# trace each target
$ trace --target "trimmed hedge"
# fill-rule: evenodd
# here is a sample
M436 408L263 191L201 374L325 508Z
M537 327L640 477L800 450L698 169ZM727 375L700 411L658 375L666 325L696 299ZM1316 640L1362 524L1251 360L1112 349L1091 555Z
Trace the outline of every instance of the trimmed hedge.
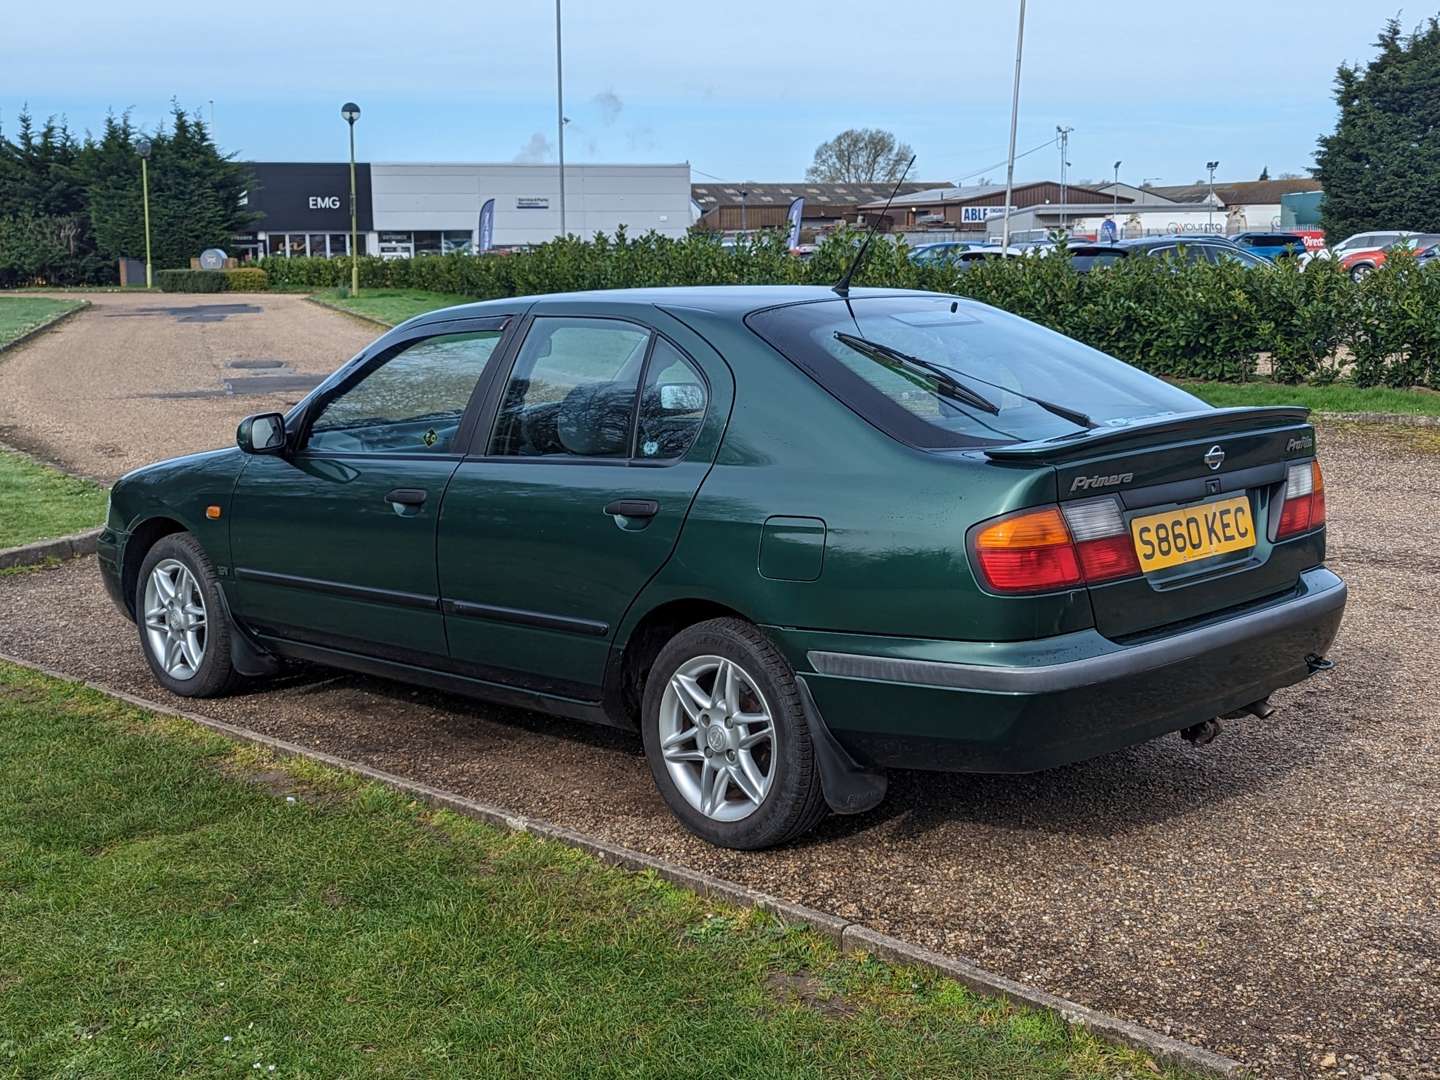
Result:
M1360 386L1440 386L1440 266L1420 268L1409 255L1397 254L1358 284L1334 261L1314 261L1303 271L1290 259L1266 269L1248 270L1240 265L1183 264L1148 257L1126 259L1086 274L1076 273L1065 255L981 261L958 273L952 268L915 266L904 244L876 240L854 284L956 292L1024 316L1158 375L1175 378L1241 381L1253 378L1266 355L1274 378L1283 382L1329 382L1343 374ZM361 288L418 288L485 299L576 290L672 285L761 284L831 284L840 277L859 240L854 230L833 233L807 262L789 256L781 233L726 249L710 234L675 240L652 233L632 240L623 232L586 241L571 236L518 253L487 255L430 255L400 260L359 258ZM342 287L350 283L350 259L269 257L261 261L272 288Z
M155 275L156 283L163 292L215 293L226 291L230 285L224 271L215 270L172 269L158 271Z
M229 291L255 292L267 291L269 287L268 275L265 270L259 267L238 267L223 270Z

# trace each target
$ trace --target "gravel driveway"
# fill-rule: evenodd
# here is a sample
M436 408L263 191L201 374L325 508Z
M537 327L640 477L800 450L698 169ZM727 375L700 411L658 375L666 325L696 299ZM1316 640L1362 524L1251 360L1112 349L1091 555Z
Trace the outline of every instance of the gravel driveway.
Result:
M74 472L108 482L131 469L161 457L232 444L237 421L252 412L287 409L313 385L383 332L293 294L209 294L101 293L82 294L92 306L0 358L0 442L27 449Z
M751 855L717 850L690 837L673 822L653 787L636 738L358 677L307 670L223 701L188 704L201 712L581 830L848 917L1241 1059L1265 1076L1440 1077L1440 739L1436 726L1434 641L1440 640L1440 568L1431 539L1440 513L1440 457L1375 429L1323 430L1333 565L1351 584L1350 610L1334 651L1337 669L1275 696L1279 709L1269 721L1230 722L1218 743L1197 751L1173 736L1087 763L1024 777L984 777L897 773L882 807L859 818L828 820L815 836L784 850ZM0 580L0 650L163 701L140 657L133 628L109 607L89 560Z

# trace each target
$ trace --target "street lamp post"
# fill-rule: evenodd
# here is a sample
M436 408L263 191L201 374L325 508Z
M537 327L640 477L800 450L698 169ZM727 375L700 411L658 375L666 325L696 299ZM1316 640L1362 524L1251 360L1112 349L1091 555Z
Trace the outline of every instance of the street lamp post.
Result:
M354 127L361 114L360 106L353 102L346 102L341 109L342 118L347 122L349 133L349 166L351 227L350 236L350 255L352 267L351 278L351 295L358 294L358 223L355 160L355 144Z
M147 138L141 137L136 144L136 150L141 159L142 169L142 193L145 239L146 289L153 287L150 216L148 198L148 160L152 151L152 142Z
M1213 227L1214 187L1214 174L1220 163L1218 160L1208 161L1206 165L1209 175L1208 187L1209 189L1209 195L1207 201L1207 227Z
M1118 171L1123 162L1120 160L1116 160L1113 165L1114 173L1114 182L1112 188L1112 218L1116 220L1117 233L1118 231Z
M557 82L557 147L558 153L560 232L562 237L567 234L566 215L566 200L564 138L566 119L563 106L562 14L561 9L561 0L556 0L555 11L556 76Z
M741 225L740 230L743 239L747 231L747 203L748 191L742 189L740 192L741 214Z
M1011 204L1012 199L1019 96L1026 0L1020 0L1015 67L1012 90L1012 103L1007 171L1006 193L1002 229L1002 256L1008 255L1009 247Z

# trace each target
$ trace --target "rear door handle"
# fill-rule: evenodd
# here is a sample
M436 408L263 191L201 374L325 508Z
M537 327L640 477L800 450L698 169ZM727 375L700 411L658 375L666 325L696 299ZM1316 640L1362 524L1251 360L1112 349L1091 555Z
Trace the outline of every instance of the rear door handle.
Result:
M604 508L605 515L632 518L647 518L654 517L660 511L660 505L656 500L636 499L618 499L607 504Z
M424 489L403 488L396 488L388 492L385 497L388 503L412 507L419 507L423 505L429 495Z

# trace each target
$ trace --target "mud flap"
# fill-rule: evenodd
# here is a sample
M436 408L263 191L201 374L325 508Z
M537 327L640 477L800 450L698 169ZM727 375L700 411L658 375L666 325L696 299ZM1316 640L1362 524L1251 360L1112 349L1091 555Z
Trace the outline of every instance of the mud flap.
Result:
M797 675L796 680L815 752L815 757L826 802L834 813L848 815L863 813L873 808L883 800L888 788L888 780L883 772L865 769L858 765L830 731L822 718L804 677Z
M223 614L230 627L230 658L232 666L241 676L256 677L273 675L280 671L282 666L279 659L255 643L247 631L238 624L231 614L223 586L217 589L223 609Z

